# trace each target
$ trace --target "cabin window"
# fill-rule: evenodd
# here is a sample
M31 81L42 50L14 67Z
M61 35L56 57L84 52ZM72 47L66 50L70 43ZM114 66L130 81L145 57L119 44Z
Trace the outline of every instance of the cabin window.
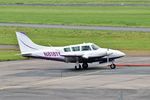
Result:
M90 51L91 50L90 46L82 46L82 51Z
M66 52L70 52L71 51L70 48L64 48L65 53Z
M72 47L72 51L80 51L80 46L75 46L77 47Z
M92 49L95 50L99 49L100 48L96 45L91 45Z

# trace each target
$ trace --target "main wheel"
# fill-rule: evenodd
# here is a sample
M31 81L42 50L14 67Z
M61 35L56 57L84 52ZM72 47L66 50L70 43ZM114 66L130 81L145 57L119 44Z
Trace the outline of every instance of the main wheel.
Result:
M88 64L87 63L83 63L82 66L83 69L87 69L88 68Z
M111 64L110 67L111 69L115 69L116 67L116 65L115 64Z
M75 66L75 70L78 70L78 68L79 67Z
M80 64L79 65L79 69L81 69L82 68Z
M78 67L76 64L75 66L75 70L77 70L81 69L81 65L79 63Z

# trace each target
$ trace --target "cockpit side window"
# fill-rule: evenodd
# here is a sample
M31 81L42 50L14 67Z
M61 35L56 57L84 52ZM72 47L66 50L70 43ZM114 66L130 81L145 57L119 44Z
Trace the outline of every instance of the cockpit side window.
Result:
M69 48L64 48L64 51L67 52L71 52L71 49Z
M90 51L91 50L90 46L86 45L87 46L82 46L82 51Z
M75 46L77 47L72 47L72 51L80 51L80 46Z
M95 50L99 49L100 48L96 45L91 45L92 49Z

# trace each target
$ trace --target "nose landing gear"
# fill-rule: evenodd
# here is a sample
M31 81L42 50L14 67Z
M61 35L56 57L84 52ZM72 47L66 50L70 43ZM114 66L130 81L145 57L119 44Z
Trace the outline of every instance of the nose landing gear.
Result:
M116 67L116 66L113 62L110 66L111 69L115 69Z

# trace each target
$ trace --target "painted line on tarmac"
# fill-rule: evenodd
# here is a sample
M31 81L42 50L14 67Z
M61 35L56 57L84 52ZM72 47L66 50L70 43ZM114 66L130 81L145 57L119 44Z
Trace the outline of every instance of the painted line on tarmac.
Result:
M150 28L138 27L117 27L117 26L115 27L111 26L113 27L109 26L83 26L69 25L60 25L46 24L30 24L16 23L0 23L0 26L9 26L20 27L24 27L39 28L58 28L67 29L71 29L86 30L103 30L118 31L131 31L146 32L150 32Z
M116 66L121 67L133 67L131 66L136 67L150 67L150 64L116 64Z
M100 72L102 70L97 70L99 71L90 72L76 75L76 76L63 77L55 79L49 80L48 80L41 82L40 82L35 85L39 85L45 83L49 83L56 82L62 80L66 80L75 78L78 79L76 78L80 79L81 76L85 76L96 73Z

